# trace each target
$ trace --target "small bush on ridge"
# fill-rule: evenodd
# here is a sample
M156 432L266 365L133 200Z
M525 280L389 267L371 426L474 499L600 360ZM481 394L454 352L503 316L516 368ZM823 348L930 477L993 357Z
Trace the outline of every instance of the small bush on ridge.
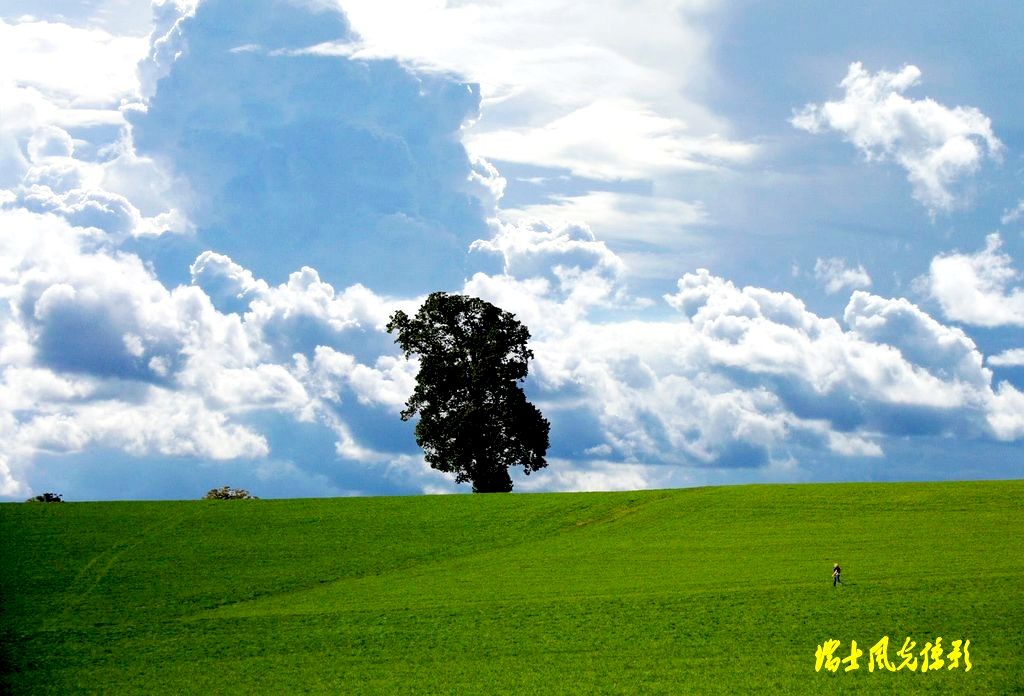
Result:
M251 495L247 490L239 488L232 488L226 485L219 488L215 488L208 491L203 498L205 500L219 500L258 499L258 497Z
M30 498L25 502L32 503L58 503L63 502L63 497L59 494L48 492Z

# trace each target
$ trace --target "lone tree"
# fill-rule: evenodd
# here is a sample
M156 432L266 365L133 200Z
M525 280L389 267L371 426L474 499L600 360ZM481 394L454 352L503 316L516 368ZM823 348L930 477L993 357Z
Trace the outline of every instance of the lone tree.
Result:
M525 379L533 352L527 348L530 332L513 315L479 298L436 292L431 294L412 319L403 311L395 311L386 327L389 333L397 332L396 341L408 359L414 353L421 358L416 387L400 416L404 421L419 413L415 433L417 444L423 448L426 461L436 470L456 473L456 483L472 481L474 492L509 492L513 486L507 468L521 464L526 474L546 466L550 424L528 400L518 383Z

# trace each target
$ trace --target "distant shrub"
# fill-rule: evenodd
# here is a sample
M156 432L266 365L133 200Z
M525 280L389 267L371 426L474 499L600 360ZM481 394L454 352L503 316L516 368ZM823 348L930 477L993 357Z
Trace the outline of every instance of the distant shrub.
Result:
M32 503L59 503L63 502L62 495L50 492L46 492L44 493L30 498L25 502Z
M207 500L223 500L258 499L258 497L251 495L247 490L239 488L232 488L228 486L224 486L209 490L202 499Z

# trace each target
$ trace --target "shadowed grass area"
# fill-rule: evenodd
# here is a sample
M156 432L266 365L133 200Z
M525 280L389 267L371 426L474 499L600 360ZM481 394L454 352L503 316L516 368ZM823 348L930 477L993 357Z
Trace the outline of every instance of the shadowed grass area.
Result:
M754 486L617 493L158 503L99 503L1 506L3 687L14 693L101 691L111 693L374 692L739 693L767 689L788 693L1013 693L1024 689L1020 648L1024 634L1023 481L950 483ZM919 652L928 641L970 639L972 670L868 672L868 648L888 634L891 659L909 635ZM815 672L815 649L830 637L842 641L837 656L846 658L852 638L864 652L857 672ZM845 587L833 589L830 578L833 561L843 564Z

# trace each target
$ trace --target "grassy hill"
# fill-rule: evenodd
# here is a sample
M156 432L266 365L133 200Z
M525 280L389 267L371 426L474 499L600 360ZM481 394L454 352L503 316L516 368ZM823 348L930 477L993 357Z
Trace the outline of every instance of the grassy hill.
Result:
M92 503L48 505L0 505L0 639L4 655L0 691L18 693L363 693L618 693L643 692L733 694L771 689L780 693L1011 693L1024 691L1024 481L1003 482L755 486L619 493L292 500ZM891 660L909 636L919 652L928 641L970 639L970 670L868 672L868 649L888 634ZM863 651L857 671L815 672L815 649L831 637L842 641L836 657L847 657L853 639ZM833 589L829 575L836 559L844 568L845 587Z

